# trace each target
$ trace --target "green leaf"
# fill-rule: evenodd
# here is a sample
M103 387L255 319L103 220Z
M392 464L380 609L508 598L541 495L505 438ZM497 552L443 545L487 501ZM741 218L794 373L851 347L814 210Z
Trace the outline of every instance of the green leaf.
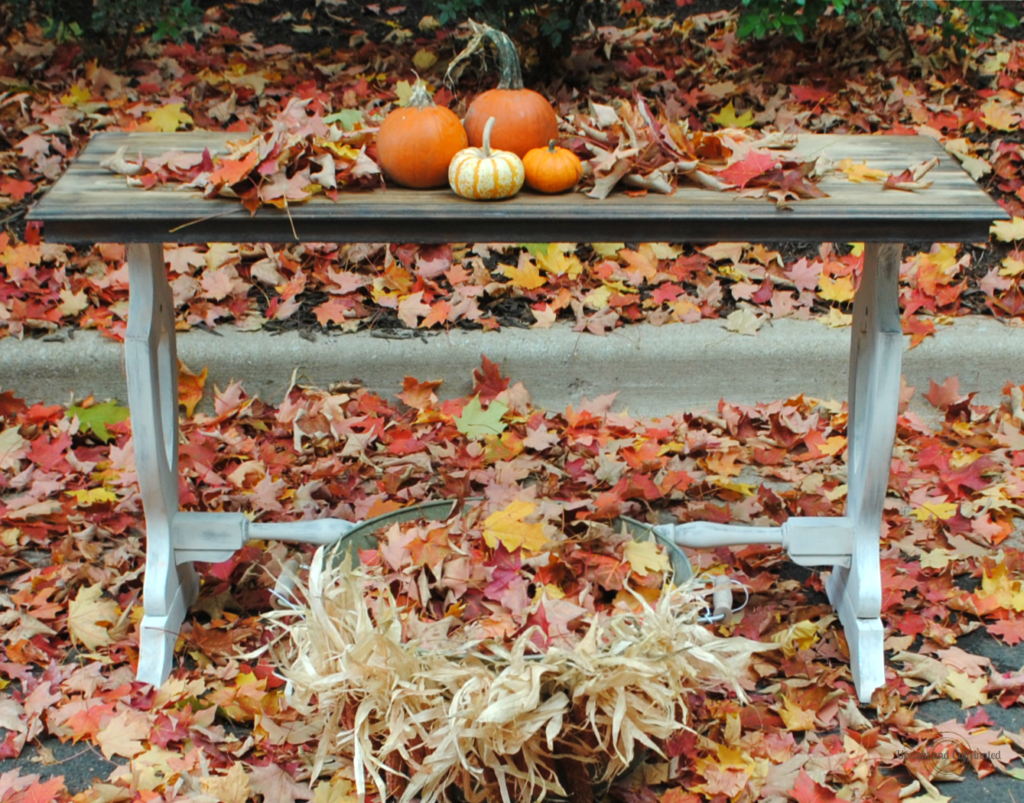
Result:
M128 408L119 406L116 401L112 400L86 408L75 405L69 406L67 415L69 419L75 417L79 419L81 432L91 432L104 442L108 442L113 438L106 425L125 421L129 416Z
M323 118L323 122L329 125L336 122L340 123L342 130L346 131L350 131L354 130L355 126L364 122L364 116L362 111L358 109L344 109L327 116Z
M534 257L541 256L547 256L550 250L551 244L549 243L522 243L521 246Z
M500 420L509 409L507 405L497 400L492 401L486 411L483 410L479 400L479 396L475 396L463 409L462 414L454 419L459 432L473 439L480 439L487 435L497 435L504 431L508 426Z

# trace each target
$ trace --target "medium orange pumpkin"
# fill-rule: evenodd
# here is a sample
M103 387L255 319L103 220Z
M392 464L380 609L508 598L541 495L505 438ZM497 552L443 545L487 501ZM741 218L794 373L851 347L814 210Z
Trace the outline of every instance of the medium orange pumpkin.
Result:
M491 147L513 152L521 158L531 149L543 146L558 135L558 119L550 103L540 94L523 86L519 59L511 39L504 33L488 26L473 28L494 42L498 52L500 80L497 88L482 93L470 104L464 122L470 145L477 148L482 144L484 126L492 116L496 121L492 134Z
M533 148L523 158L525 173L525 182L530 188L543 193L558 193L574 188L582 176L583 172L580 160L571 150L557 146L553 138L546 148Z
M468 145L467 135L456 114L447 108L435 105L423 82L417 82L407 106L391 111L379 128L376 139L378 159L384 172L397 183L410 188L429 188L447 185L449 165L453 156Z

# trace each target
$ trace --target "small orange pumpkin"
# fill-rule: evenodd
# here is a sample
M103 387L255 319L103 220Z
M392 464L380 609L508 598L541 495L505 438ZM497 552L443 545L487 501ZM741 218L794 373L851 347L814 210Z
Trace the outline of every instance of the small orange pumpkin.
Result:
M468 145L467 135L456 114L447 108L435 105L424 84L418 81L406 107L392 110L379 128L376 139L378 159L384 172L397 183L410 188L427 188L443 186L447 183L449 165L453 156Z
M546 147L531 149L523 158L525 173L525 182L530 188L543 193L558 193L574 188L584 173L580 160L571 150L557 146L553 138Z
M489 26L472 23L472 28L477 35L491 40L497 49L500 76L498 87L484 92L475 98L468 108L464 124L471 146L478 147L482 144L484 127L490 118L495 118L491 146L497 149L511 151L521 158L532 148L541 147L551 139L558 136L558 119L550 103L540 93L524 88L518 55L511 39L503 32Z

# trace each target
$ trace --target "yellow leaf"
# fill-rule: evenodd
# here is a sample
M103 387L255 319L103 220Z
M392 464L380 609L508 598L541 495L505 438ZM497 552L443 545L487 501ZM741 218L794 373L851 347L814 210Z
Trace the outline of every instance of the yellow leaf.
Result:
M808 649L816 642L819 629L830 623L835 617L830 615L817 622L805 620L790 626L787 630L771 635L771 641L781 645L782 651L786 657L792 657L800 649Z
M933 519L948 520L957 513L959 507L957 503L936 502L934 503L926 503L913 511L913 514L918 521L925 521Z
M972 678L965 673L951 669L942 688L943 692L953 699L961 701L962 709L970 708L979 705L987 704L990 700L985 692L985 688L989 681L987 676Z
M120 755L126 758L131 759L145 750L141 740L151 735L151 724L148 718L133 710L125 710L110 720L96 736L96 740L99 745L104 756L109 760L114 755Z
M399 106L407 106L413 94L413 85L408 82L403 80L398 82L395 86L395 92L397 96Z
M889 173L885 170L869 168L865 163L855 164L848 158L841 161L838 166L837 170L846 174L848 179L852 182L858 183L862 183L866 181L881 181L888 177Z
M666 554L660 548L654 538L644 541L629 541L625 546L624 555L633 572L641 576L646 576L651 572L664 572L670 569L670 562Z
M987 125L991 128L1003 131L1014 131L1017 127L1020 118L1005 105L994 99L991 99L982 106L982 118Z
M821 322L831 328L843 328L851 325L852 321L852 315L843 313L838 307L830 307L828 314L817 318Z
M1024 217L1018 217L1014 216L1011 221L998 221L993 224L991 228L991 232L997 240L1004 242L1008 242L1024 240Z
M612 259L616 257L621 250L625 248L625 243L620 242L618 243L610 242L612 243L592 243L591 247L596 255L602 259Z
M354 791L347 780L339 778L339 779L329 781L325 780L318 783L314 789L313 803L357 803L357 798L349 793Z
M612 289L605 285L603 285L591 291L584 297L584 304L590 309L599 310L606 308L610 298L613 293Z
M70 88L68 92L60 97L61 104L69 106L75 106L89 102L91 100L92 94L90 90L81 85L76 85Z
M864 250L864 242L857 242L855 243L850 243L851 249L850 254L855 257L859 257L863 254Z
M74 600L69 603L68 616L68 630L71 638L91 650L110 644L113 640L108 628L118 620L119 614L117 603L111 599L102 599L102 589L100 585L96 585L80 588Z
M1020 276L1024 271L1024 260L1021 259L1011 254L1004 258L1002 262L1002 267L999 272L1000 276L1015 277ZM1014 252L1015 254L1020 252Z
M547 280L541 276L538 267L531 259L521 259L519 266L499 264L499 267L504 275L510 279L513 286L528 290L536 289L545 285Z
M749 110L741 115L737 116L734 106L732 100L717 114L711 115L710 119L725 128L744 128L752 126L755 122L753 113Z
M828 437L824 444L818 445L819 451L826 455L832 456L841 451L846 445L847 441L846 436L836 436Z
M175 132L183 125L189 125L193 123L193 118L183 110L184 104L168 104L154 111L148 113L148 122L139 126L139 130L162 132Z
M853 300L855 291L854 292L853 276L840 276L833 280L831 277L823 273L819 278L820 296L827 300L841 302Z
M250 797L252 793L248 777L241 763L235 762L226 775L202 777L200 782L203 793L211 796L222 803L246 803Z
M788 697L783 697L783 707L779 709L779 714L786 726L786 731L808 731L816 729L815 717L814 712L800 707L792 702Z
M421 71L427 70L437 62L437 56L432 52L425 49L419 49L413 57L413 62L417 69Z
M517 499L502 510L491 514L484 521L484 539L488 546L495 548L498 543L502 543L507 551L512 552L521 547L526 551L537 552L549 541L543 532L543 523L528 523L523 520L534 512L535 504Z
M77 504L85 507L101 503L114 502L118 501L117 495L113 492L103 487L89 489L81 489L65 492L69 495L74 496Z
M935 548L921 557L920 564L923 568L934 568L940 570L944 570L948 565L952 556L949 550L942 548Z
M576 279L583 270L583 265L574 253L567 254L553 244L548 249L547 253L535 253L538 267L546 272L558 275L566 274L571 279Z

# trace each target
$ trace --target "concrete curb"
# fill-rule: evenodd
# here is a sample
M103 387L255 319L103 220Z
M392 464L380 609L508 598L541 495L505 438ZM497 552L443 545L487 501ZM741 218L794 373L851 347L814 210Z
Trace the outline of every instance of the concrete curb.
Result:
M506 328L496 332L454 330L422 338L386 339L365 333L303 337L298 334L245 333L225 326L214 334L202 331L178 333L179 358L194 371L209 367L208 390L240 378L249 393L278 404L292 379L325 387L333 382L360 379L372 390L388 398L401 390L403 376L444 380L443 398L466 394L482 353L501 365L503 373L523 382L539 406L558 410L588 397L619 391L615 407L639 415L659 415L691 409L713 409L721 398L740 403L775 400L802 393L824 399L846 399L850 329L832 330L818 323L779 319L763 326L756 336L736 335L714 319L686 325L624 327L602 337L574 332L565 324L547 330ZM127 398L121 345L92 331L65 331L63 340L0 340L0 390L13 390L31 401L60 403L92 393L98 398ZM962 391L977 391L977 403L996 405L1006 381L1024 383L1024 331L981 316L959 318L904 356L903 371L908 383L918 388L916 403L934 380L958 374Z

